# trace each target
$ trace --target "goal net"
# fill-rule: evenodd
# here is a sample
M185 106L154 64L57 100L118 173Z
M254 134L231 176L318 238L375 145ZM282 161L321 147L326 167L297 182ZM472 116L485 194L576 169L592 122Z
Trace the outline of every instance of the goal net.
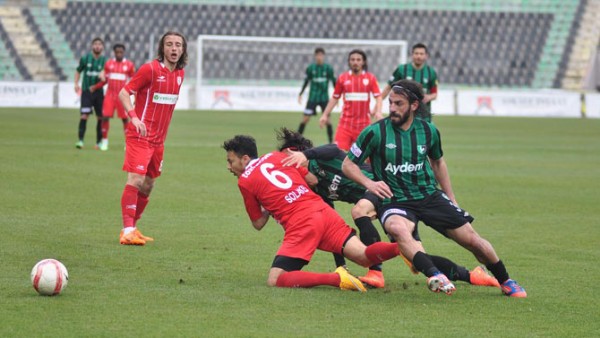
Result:
M235 36L234 36L199 35L196 45L197 50L195 70L196 76L196 107L204 109L273 110L298 111L297 97L304 79L306 67L314 61L314 49L321 46L326 52L325 62L333 66L336 77L342 72L348 70L347 60L348 54L352 49L363 49L367 55L369 72L374 73L381 85L385 83L397 65L406 62L407 48L407 41L319 39Z

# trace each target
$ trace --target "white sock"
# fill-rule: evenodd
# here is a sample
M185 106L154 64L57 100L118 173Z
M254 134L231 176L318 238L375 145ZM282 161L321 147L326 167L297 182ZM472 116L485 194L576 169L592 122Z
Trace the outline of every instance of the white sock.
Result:
M132 232L137 228L135 227L125 227L123 230L124 235L126 235Z

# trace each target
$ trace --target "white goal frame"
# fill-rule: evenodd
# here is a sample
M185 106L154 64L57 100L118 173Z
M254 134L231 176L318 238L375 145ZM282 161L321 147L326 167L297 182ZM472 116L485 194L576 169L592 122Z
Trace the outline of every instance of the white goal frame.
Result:
M198 35L197 41L196 80L196 97L200 98L201 87L203 86L203 45L204 41L213 40L225 41L262 42L298 43L319 45L328 44L353 45L395 46L398 46L398 64L407 63L408 43L406 40L376 40L354 39L327 39L305 38L269 37L234 36L230 35ZM397 65L389 65L390 69Z

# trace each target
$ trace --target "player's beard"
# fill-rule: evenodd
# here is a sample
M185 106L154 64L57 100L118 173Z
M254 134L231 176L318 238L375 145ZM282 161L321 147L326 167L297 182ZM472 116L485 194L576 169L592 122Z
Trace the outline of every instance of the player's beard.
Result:
M390 112L390 117L398 117L401 119L397 120L393 119L390 118L390 120L394 126L399 127L400 127L407 122L410 117L411 112L410 111L410 105L403 114L401 114L397 112Z

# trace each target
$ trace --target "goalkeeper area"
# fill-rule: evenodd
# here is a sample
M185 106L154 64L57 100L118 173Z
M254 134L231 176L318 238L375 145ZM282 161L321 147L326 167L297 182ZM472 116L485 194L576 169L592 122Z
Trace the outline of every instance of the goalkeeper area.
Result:
M403 40L367 40L323 39L233 36L199 35L195 46L197 61L195 66L197 107L204 109L252 109L251 96L259 95L269 101L260 102L262 110L289 110L290 103L294 103L304 79L307 66L314 62L313 56L315 48L320 47L326 50L325 62L332 65L336 77L348 69L348 55L351 50L358 49L364 50L367 56L368 71L374 73L380 82L388 78L398 64L406 62L407 52L407 42ZM231 102L236 102L239 106L235 107ZM230 99L235 95L235 100Z

